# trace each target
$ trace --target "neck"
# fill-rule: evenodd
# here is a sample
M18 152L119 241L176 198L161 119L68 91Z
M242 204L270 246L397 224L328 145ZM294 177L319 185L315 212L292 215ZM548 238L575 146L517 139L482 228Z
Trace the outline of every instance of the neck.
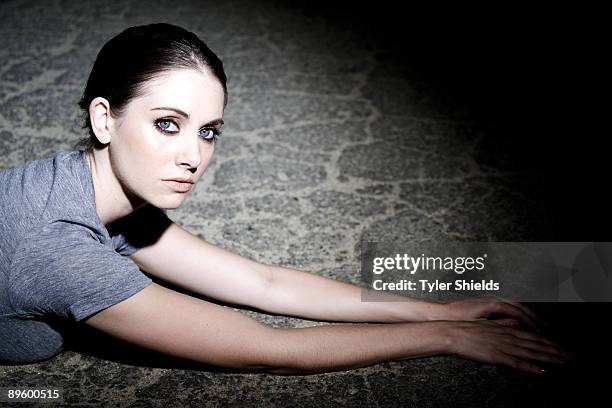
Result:
M96 211L103 224L106 225L129 214L147 203L128 194L115 175L113 171L108 153L108 148L100 150L94 150L92 153L86 152L87 163L92 176L94 191Z

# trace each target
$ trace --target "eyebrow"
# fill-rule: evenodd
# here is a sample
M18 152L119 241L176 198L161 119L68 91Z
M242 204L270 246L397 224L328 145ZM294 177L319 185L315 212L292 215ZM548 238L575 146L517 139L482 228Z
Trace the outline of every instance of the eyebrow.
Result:
M156 108L152 108L151 111L158 110L166 110L173 111L178 114L186 118L187 119L189 119L189 114L177 108L171 107L158 107ZM204 126L219 126L224 124L223 120L219 118L211 121L205 124Z

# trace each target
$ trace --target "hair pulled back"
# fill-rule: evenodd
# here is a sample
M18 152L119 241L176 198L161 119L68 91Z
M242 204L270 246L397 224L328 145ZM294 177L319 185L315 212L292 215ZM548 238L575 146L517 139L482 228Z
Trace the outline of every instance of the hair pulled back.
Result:
M83 112L83 129L88 129L89 135L78 142L75 148L81 148L87 151L104 147L97 139L91 127L89 112L89 106L94 98L102 97L108 100L112 116L117 117L123 115L128 104L131 100L143 95L146 91L147 83L169 70L178 69L192 69L211 72L220 82L224 91L224 107L227 102L227 81L222 62L197 35L180 27L165 23L156 23L146 25L130 27L109 40L100 50L94 63L81 99L78 104Z

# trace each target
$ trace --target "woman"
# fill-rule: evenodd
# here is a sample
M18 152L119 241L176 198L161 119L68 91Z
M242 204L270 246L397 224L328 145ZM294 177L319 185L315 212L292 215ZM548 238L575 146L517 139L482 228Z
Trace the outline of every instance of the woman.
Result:
M55 320L81 322L128 342L174 356L228 368L284 374L304 374L357 368L385 361L444 354L541 373L541 365L565 363L570 357L543 335L517 327L517 319L536 328L538 317L520 303L494 298L462 300L448 303L419 301L385 302L361 302L361 288L298 270L258 263L206 242L171 221L161 209L177 209L208 166L223 124L223 113L227 101L226 78L221 61L196 35L167 23L128 28L108 42L99 52L80 103L90 133L83 150L64 152L0 172L0 256L0 361L7 363L31 363L51 358L63 349L63 337L53 324ZM200 294L229 303L249 306L268 312L336 322L368 322L373 324L340 324L288 329L271 328L233 310L168 289L151 281L142 271ZM504 319L486 320L494 315L508 315Z

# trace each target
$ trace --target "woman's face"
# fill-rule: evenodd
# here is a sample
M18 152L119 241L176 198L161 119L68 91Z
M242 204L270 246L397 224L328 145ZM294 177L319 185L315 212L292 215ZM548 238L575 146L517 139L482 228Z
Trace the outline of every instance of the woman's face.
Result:
M219 132L222 124L224 93L221 83L210 73L186 69L170 71L148 83L147 94L132 100L128 105L124 115L115 120L109 150L110 162L114 173L129 198L137 204L142 200L160 208L171 209L179 207L194 184L172 182L167 179L186 179L197 182L204 172L212 157L215 145L214 138Z

